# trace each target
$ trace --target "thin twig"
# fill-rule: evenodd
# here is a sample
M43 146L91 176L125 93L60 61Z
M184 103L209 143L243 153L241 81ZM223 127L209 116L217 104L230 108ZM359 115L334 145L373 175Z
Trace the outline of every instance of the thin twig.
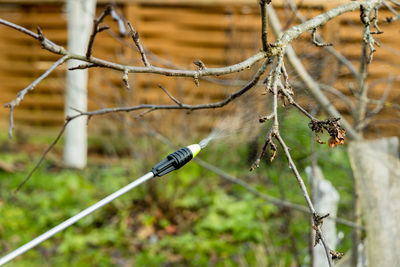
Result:
M130 34L135 44L138 49L141 56L143 62L146 67L150 67L151 66L147 58L143 47L140 41L139 33L136 31L134 29L130 23L129 22L127 23L130 29Z
M259 0L259 2L261 13L261 27L262 27L261 31L261 35L262 47L263 51L267 51L268 49L268 24L267 7L271 0Z
M272 79L272 85L273 101L272 112L274 115L273 129L273 133L274 135L279 131L278 110L278 85L280 81L280 77L282 68L283 60L283 54L278 57L274 70Z
M304 182L290 154L289 149L280 135L279 129L278 110L278 94L281 94L283 98L286 97L290 103L294 105L311 119L311 121L315 121L316 119L293 100L291 95L285 87L289 86L286 70L283 64L283 54L279 55L273 71L269 79L271 88L267 88L273 95L272 113L274 116L274 122L271 131L268 135L259 158L264 154L267 146L272 143L272 138L277 140L282 148L289 163L289 167L292 171L299 185L308 206L309 210L313 217L313 221L312 228L315 230L316 236L315 244L321 241L326 253L329 266L332 267L332 260L330 257L330 250L326 243L319 227L322 223L324 216L321 217L316 211L313 205ZM282 85L281 78L282 73L285 82L285 86ZM276 146L272 149L276 151ZM266 85L269 86L269 81Z
M368 114L369 117L373 116L377 114L385 107L385 103L387 103L387 101L390 91L391 91L394 80L393 76L390 76L388 80L388 83L383 93L381 98L378 102L376 107ZM369 100L368 102L370 102Z
M288 161L290 167L299 185L307 204L310 211L313 216L314 220L315 221L319 216L315 210L308 193L307 189L301 176L297 169L297 167L294 162L290 154L289 149L280 135L278 131L276 134L275 132L275 137L278 141L283 149L286 157ZM330 250L318 226L314 221L314 225L313 228L321 241L325 249L327 256L328 263L330 267L332 266L332 261L330 255Z
M27 181L31 178L33 174L38 168L41 164L45 158L46 156L58 142L59 140L62 136L68 124L71 120L69 120L67 119L61 129L54 141L49 145L33 168L25 178L18 186L14 192L15 193L17 193Z
M296 102L297 101L292 100L291 104L294 106L305 115L312 121L318 120L313 116L301 106Z
M209 109L219 108L226 105L237 98L241 96L256 85L260 78L272 61L272 57L264 62L255 75L254 75L252 80L239 90L233 93L224 99L220 101L212 103L193 105L182 103L179 105L161 105L145 104L133 106L123 107L109 108L105 108L92 111L82 112L71 117L71 120L81 116L95 116L118 112L129 112L137 110L141 110L145 109L150 111L165 109L163 110L180 109L192 110Z
M381 105L382 105L387 108L391 108L400 109L400 104L398 104L390 102L384 101L386 102L382 102L382 100L372 99L367 99L368 103L376 104Z
M259 116L259 122L261 123L265 123L263 122L268 121L274 117L274 114L269 114L271 115L263 116Z
M388 0L391 2L395 5L399 6L400 8L400 2L396 0Z
M387 102L387 99L391 90L393 82L393 77L389 77L388 83L384 91L380 100L374 101L374 104L376 104L376 107L365 116L364 120L359 123L358 125L358 129L361 130L365 129L371 122L374 116L381 112ZM369 99L365 99L366 105L373 102Z
M14 107L15 106L11 105L8 107L10 108L9 115L9 125L8 138L11 139L12 137L12 133L14 128L14 124L13 115Z
M359 132L362 128L361 124L364 120L366 116L367 108L367 104L368 86L367 82L368 74L368 66L372 59L375 51L373 47L373 38L371 34L370 27L371 22L370 19L371 10L369 6L365 7L362 4L360 7L360 19L363 25L362 51L362 55L360 58L359 77L357 81L358 85L358 91L357 93L358 101L356 121L355 125ZM369 47L370 49L369 55L368 52Z
M374 16L371 20L372 23L373 21L373 26L375 29L376 30L370 33L372 34L383 34L384 32L379 28L378 23L379 19L378 21L378 12L379 12L377 7L374 7Z
M250 57L242 62L230 66L219 68L208 68L204 70L183 70L154 67L145 67L127 66L92 57L88 58L85 56L73 54L69 54L63 47L56 45L45 38L42 44L44 48L56 54L67 55L72 59L93 63L105 68L114 69L123 72L127 69L131 73L152 73L170 76L199 78L204 76L229 74L231 73L238 72L250 67L257 62L267 57L275 56L293 40L303 33L326 23L330 20L344 13L355 10L360 8L360 4L364 4L367 2L360 2L357 1L339 6L325 13L315 17L299 25L293 27L284 32L277 42L278 45L266 52L262 51ZM12 28L22 31L38 40L39 36L26 29L0 19L0 23ZM367 3L372 6L375 6L379 4L381 0L372 0ZM93 40L91 45L93 45Z
M108 27L100 27L99 29L99 24L102 23L102 22L106 16L111 14L112 7L109 4L105 9L104 11L98 18L93 21L93 26L92 33L90 36L87 49L86 56L87 59L91 59L90 58L92 54L92 51L95 38L98 33L106 29L108 29Z
M326 50L335 57L348 68L353 75L353 76L357 78L358 77L358 73L354 65L342 54L334 48L331 46L324 46L325 51ZM293 0L291 0L290 2L289 0L289 5L293 12L299 20L303 23L307 21L305 17L301 14L296 6L293 2ZM315 35L317 41L321 43L325 43L322 37L317 33Z
M68 68L68 70L73 71L71 70L86 69L94 67L99 67L99 66L93 63L84 63L86 64L81 64L77 66Z
M289 151L289 149L282 138L279 133L275 133L275 138L277 139L281 146L284 151L286 157L288 161L290 169L291 169L299 185L307 204L309 209L312 214L316 214L316 212L309 196L307 189L303 180L293 160Z
M12 28L21 32L28 35L29 36L37 40L40 40L40 38L39 34L37 34L21 26L5 20L0 18L0 24L2 24L8 27ZM52 45L57 46L57 45L50 41L51 40L46 39L45 41Z
M259 165L259 164L261 160L264 156L267 150L268 146L270 146L270 148L272 151L272 156L270 157L270 161L272 162L276 155L277 151L276 145L273 142L272 137L272 131L269 131L265 139L264 144L259 155L251 166L250 171L252 171L260 166Z
M360 10L360 6L367 5L373 7L378 6L383 0L370 0L368 1L355 1L341 5L326 12L300 24L292 27L284 32L280 39L281 45L287 45L302 34L313 29L325 24L332 19L337 17L345 13L356 10Z
M182 102L181 102L174 97L174 96L169 93L167 89L165 89L162 85L158 84L158 87L164 91L171 100L177 104L177 105L182 106Z
M14 108L18 106L23 100L25 95L30 91L34 90L35 87L44 79L55 69L69 59L70 58L66 55L59 59L37 79L25 88L19 92L18 93L16 98L10 102L5 104L4 107L9 108L10 110L10 121L9 136L10 140L12 138L13 122L13 114Z
M205 64L199 59L192 62L197 66L199 70L202 70L207 68Z
M152 66L146 67L129 66L112 62L94 57L86 58L86 56L70 53L66 49L61 46L57 45L45 38L42 43L46 46L43 48L55 54L68 55L69 59L73 59L89 63L92 63L99 67L112 69L123 72L127 71L130 73L148 73L178 77L197 77L199 78L207 76L219 76L242 71L248 69L261 60L274 55L272 54L268 56L266 52L262 51L255 54L243 61L232 65L218 68L208 68L201 70L190 70L166 68ZM0 23L11 28L21 31L38 40L39 40L39 36L28 29L22 27L4 20L0 18Z
M316 35L316 28L315 28L311 30L312 37L312 41L314 45L318 47L333 46L333 44L331 43L324 43L318 40L317 36Z
M327 97L324 94L319 87L317 82L312 78L303 65L293 49L290 45L286 45L285 54L288 60L292 67L295 72L306 86L306 88L316 100L319 105L332 117L342 117L338 110L334 107ZM275 11L272 7L268 8L270 24L275 36L278 37L282 35L282 31L280 23ZM347 131L349 137L356 140L360 139L361 137L358 133L352 126L349 122L342 118L342 123ZM355 9L360 6L351 7ZM336 8L335 12L339 11ZM350 7L347 4L346 7ZM302 23L306 24L307 22Z
M397 20L400 20L400 13L398 12L390 5L385 1L383 1L383 3L395 16L390 17L386 17L383 21L387 23L389 23L393 22Z

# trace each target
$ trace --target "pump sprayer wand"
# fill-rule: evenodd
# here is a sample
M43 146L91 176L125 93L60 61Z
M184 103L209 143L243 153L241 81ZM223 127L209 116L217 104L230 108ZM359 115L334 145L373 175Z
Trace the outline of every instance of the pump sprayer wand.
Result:
M122 188L103 199L53 228L39 236L22 246L1 258L0 259L0 266L4 265L18 256L33 248L51 237L57 233L63 230L100 208L136 187L156 176L160 177L172 171L179 169L195 157L201 151L201 145L196 144L195 144L182 148L169 155L153 167L151 171Z

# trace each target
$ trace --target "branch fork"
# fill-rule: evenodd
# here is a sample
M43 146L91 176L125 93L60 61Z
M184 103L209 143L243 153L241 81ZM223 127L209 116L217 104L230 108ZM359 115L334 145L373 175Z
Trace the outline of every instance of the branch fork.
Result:
M311 31L312 37L312 41L314 45L318 47L333 46L333 44L331 43L324 43L319 41L318 39L319 39L316 34L316 28L313 28Z
M362 23L364 28L363 39L362 39L364 43L369 49L369 53L367 59L367 65L368 63L369 65L373 58L373 53L377 52L374 46L375 45L380 46L380 43L374 39L372 35L375 34L380 34L384 32L380 30L380 29L377 24L378 18L377 19L378 13L378 12L376 8L374 8L375 14L374 18L370 18L372 12L370 7L368 6L360 5L360 19ZM372 21L374 28L375 26L376 31L371 31L370 27L371 23Z

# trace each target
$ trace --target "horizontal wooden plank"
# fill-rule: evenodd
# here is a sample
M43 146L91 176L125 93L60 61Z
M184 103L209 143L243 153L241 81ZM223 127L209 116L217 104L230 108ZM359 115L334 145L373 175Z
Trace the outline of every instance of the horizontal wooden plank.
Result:
M347 27L341 27L340 31L339 32L339 37L341 41L348 42L353 42L360 43L360 40L362 40L363 31L362 27L358 27L351 26ZM384 44L391 44L389 43L398 44L400 41L400 35L398 34L391 34L391 33L396 31L396 29L395 28L389 29L385 29L385 27L382 27L383 34L375 35L372 36L378 41Z
M52 125L57 124L59 125L64 119L64 113L59 111L45 112L41 110L29 110L15 109L14 114L14 118L17 124L18 123L22 123L30 125L36 125L34 124L45 125Z
M377 84L374 84L374 87L368 91L368 97L374 99L380 99L385 91L387 87L387 83L381 83ZM342 81L338 82L334 85L334 87L341 91L346 93L349 94L350 92L348 87L351 81L354 85L354 80L352 79L342 79ZM396 104L400 98L400 91L395 89L400 86L400 82L397 82L393 83L392 88L389 95L388 101L390 102L393 98ZM369 84L373 84L373 80L369 80Z
M384 60L390 62L394 62L392 63L398 62L398 60L400 53L399 49L395 47L392 48L388 46L384 46L380 47L376 47L377 52L373 54L375 59ZM348 43L338 47L338 50L344 55L350 59L355 59L355 60L359 59L361 52L361 46L358 42L358 44L352 43Z
M258 4L252 0L234 0L236 1L228 0L113 0L113 2L122 4L126 3L133 4L161 5L192 5L198 6L221 5L225 6L226 4L235 5L252 5L256 6ZM50 4L62 4L66 2L66 0L3 0L4 3L31 4L41 4L45 3ZM325 4L327 2L320 0L294 0L293 3L310 6L320 6ZM284 4L284 0L275 0L273 3L280 6ZM103 4L107 4L110 2L107 0L97 0L98 3ZM345 2L349 1L344 1Z
M54 63L54 61L46 61L42 60L39 58L35 59L37 60L29 60L31 61L23 60L18 60L20 61L14 60L13 59L12 64L3 64L6 62L1 62L0 65L0 70L10 72L32 72L30 73L44 72L48 70ZM50 75L54 76L61 73L64 74L66 70L67 69L66 64L63 64L54 69Z
M38 77L32 77L30 78L26 77L22 77L9 79L3 76L5 74L1 72L0 75L0 82L1 90L5 90L16 93L26 87L34 81ZM63 77L58 78L48 77L42 81L39 85L34 88L34 91L50 94L51 93L58 94L63 93L65 85L65 78Z
M66 29L67 27L67 19L65 15L61 12L61 8L58 13L53 12L43 13L26 13L22 11L25 11L21 9L11 13L4 13L3 19L7 20L24 27L29 28L34 32L37 25L43 29L55 28Z
M18 61L17 58L24 58L24 60L34 59L37 60L45 57L57 59L60 58L60 55L56 55L46 50L41 48L40 42L28 43L10 43L3 39L0 45L1 50L7 49L7 53L4 53L5 57L15 59L12 61Z
M37 107L41 107L44 110L55 110L53 109L59 110L63 110L64 102L64 96L60 94L61 95L55 95L39 94L35 92L35 94L30 94L26 96L19 106L20 109L28 109ZM15 94L14 94L6 92L2 95L2 98L7 99L13 99L15 98Z
M375 60L376 61L372 61L368 69L369 69L369 75L373 78L386 78L390 76L400 76L400 64L394 64L390 62L385 61L381 61ZM341 66L340 71L339 69L339 74L340 76L343 72L344 73L350 74L348 70L345 66ZM357 70L359 68L360 62L358 61L352 61L353 67L354 65Z

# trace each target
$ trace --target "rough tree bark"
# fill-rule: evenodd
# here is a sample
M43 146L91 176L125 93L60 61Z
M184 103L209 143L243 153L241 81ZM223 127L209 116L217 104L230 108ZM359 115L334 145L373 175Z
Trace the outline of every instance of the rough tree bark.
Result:
M68 47L70 52L78 54L84 54L88 45L89 37L92 27L93 21L93 16L95 13L96 0L69 0L67 3L68 29ZM66 166L76 168L82 168L86 166L87 156L87 143L86 118L82 117L70 122L65 131L64 158L64 162ZM87 82L88 70L68 71L66 81L67 86L65 100L65 112L66 116L72 116L78 114L74 109L87 111ZM75 60L68 60L68 67L76 66L80 62Z

